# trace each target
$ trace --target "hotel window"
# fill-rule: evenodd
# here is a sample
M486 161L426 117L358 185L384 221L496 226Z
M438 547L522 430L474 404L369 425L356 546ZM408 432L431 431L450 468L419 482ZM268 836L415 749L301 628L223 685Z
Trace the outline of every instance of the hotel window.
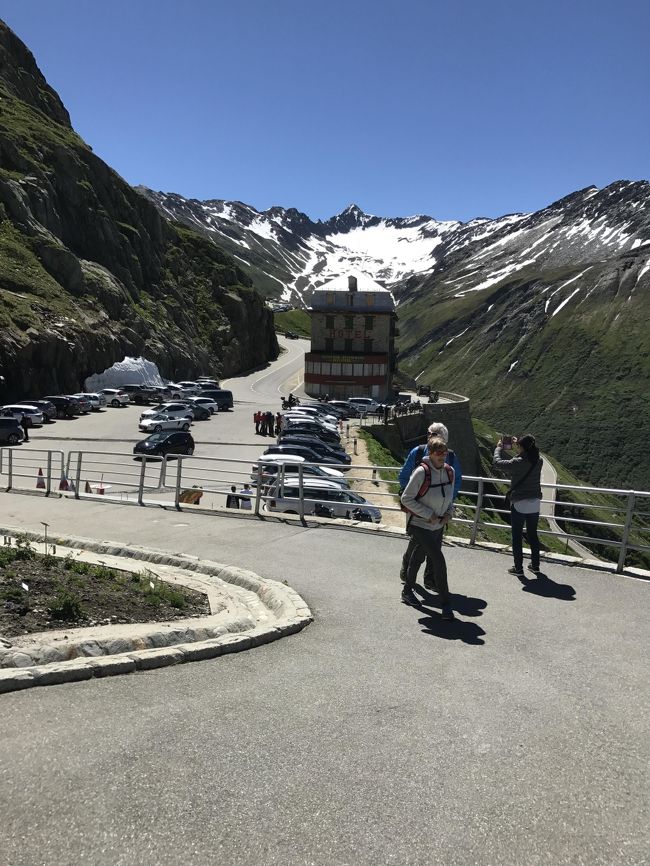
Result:
M334 305L335 301L335 296L333 292L329 292L326 296L326 303L329 305Z
M341 364L339 363L332 363L331 368L331 375L334 376L341 376Z
M374 305L374 293L367 293L366 296L366 303L369 307Z
M348 338L344 340L344 351L348 353L352 352L353 350L353 340Z
M346 316L345 319L344 327L349 330L353 329L354 325L354 320L352 316Z
M364 365L362 364L354 364L354 376L357 377L362 377L363 375L363 369Z
M326 338L325 341L325 352L332 352L334 347L334 340L331 338Z
M334 322L334 316L330 315L326 315L325 320L325 327L328 329L332 329L335 327Z
M365 321L365 328L367 331L375 329L374 328L374 317L372 316L366 316L364 317Z
M352 376L353 374L352 370L353 366L352 364L341 364L341 374L344 376Z
M354 305L354 294L348 294L347 299L347 305L351 307L355 306Z
M365 339L364 342L364 352L367 353L371 353L373 350L373 340L371 339Z
M330 375L330 371L331 365L329 362L322 362L320 366L320 371L319 371L321 375Z

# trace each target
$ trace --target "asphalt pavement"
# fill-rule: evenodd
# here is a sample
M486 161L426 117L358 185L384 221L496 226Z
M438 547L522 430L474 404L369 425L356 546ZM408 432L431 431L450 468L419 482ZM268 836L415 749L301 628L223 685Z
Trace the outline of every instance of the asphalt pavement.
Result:
M59 531L219 559L289 583L304 597L316 621L300 634L233 656L128 676L11 693L0 698L1 861L16 866L91 864L173 864L225 862L231 864L394 864L466 863L640 864L646 862L648 736L646 718L648 585L640 581L561 565L547 565L547 577L522 584L505 572L511 559L499 554L451 547L445 548L458 622L444 623L434 599L419 610L400 605L398 573L403 540L325 527L308 528L250 517L183 514L156 509L1 494L3 524L37 529L45 519L53 536Z

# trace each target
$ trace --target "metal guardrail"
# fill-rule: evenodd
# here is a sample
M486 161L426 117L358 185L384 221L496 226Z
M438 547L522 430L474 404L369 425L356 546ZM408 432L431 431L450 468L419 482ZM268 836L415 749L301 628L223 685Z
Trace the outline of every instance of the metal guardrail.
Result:
M23 453L11 448L0 448L0 481L7 490L28 490L46 495L55 492L80 499L101 497L107 500L144 506L152 504L177 507L224 508L232 485L255 481L251 499L251 511L260 517L263 513L279 514L269 504L272 497L260 465L254 474L249 460L190 456L134 459L134 455L94 451L54 451L32 449ZM543 515L543 519L562 523L566 530L540 529L539 534L617 550L616 571L622 572L629 551L650 552L650 545L645 542L650 532L650 492L559 484L542 483L543 490L578 491L580 495L607 494L615 501L611 505L579 501L566 505L551 498L542 498L542 504L555 504L555 515ZM481 530L492 529L508 530L508 526L496 518L509 514L503 506L505 495L498 490L509 486L508 479L464 475L460 494L466 501L457 503L454 522L469 528L469 545L476 545ZM367 503L385 513L401 511L397 497L398 483L395 479L399 466L354 465L354 471L368 473L350 479L352 486L370 482L373 488ZM313 514L317 505L329 506L330 500L305 497L304 488L309 479L303 469L312 466L342 468L339 464L303 463L295 467L299 491L296 509L301 520ZM586 510L603 513L603 521L558 513L566 506L582 514ZM582 534L587 526L613 538ZM210 506L200 500L209 496ZM394 478L381 478L382 474L392 474ZM283 478L282 469L274 478Z

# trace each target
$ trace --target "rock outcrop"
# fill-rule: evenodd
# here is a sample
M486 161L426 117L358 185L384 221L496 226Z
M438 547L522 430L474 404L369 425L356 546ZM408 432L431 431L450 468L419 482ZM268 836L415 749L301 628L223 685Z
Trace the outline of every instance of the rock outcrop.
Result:
M41 74L31 53L5 25L0 21L0 371L5 378L4 399L79 389L87 376L129 355L148 357L168 378L187 378L207 370L225 376L263 364L279 353L271 314L243 271L213 242L163 218L154 206L97 157L72 129L67 110Z

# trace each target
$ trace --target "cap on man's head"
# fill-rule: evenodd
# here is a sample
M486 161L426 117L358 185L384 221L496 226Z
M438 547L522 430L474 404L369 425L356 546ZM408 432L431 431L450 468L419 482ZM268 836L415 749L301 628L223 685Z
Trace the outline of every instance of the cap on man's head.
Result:
M449 438L449 433L447 427L440 422L434 422L429 426L428 431L428 435L429 437L433 436L442 438L447 443Z

